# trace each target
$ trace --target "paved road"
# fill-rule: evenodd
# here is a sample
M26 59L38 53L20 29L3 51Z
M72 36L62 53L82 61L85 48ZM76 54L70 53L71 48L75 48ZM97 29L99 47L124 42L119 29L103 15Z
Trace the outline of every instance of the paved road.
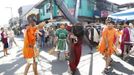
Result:
M16 40L19 45L19 47L14 46L13 49L11 49L9 50L10 54L9 56L3 57L3 54L1 46L0 48L0 75L23 75L23 73L26 63L24 59L23 58L22 54L22 50L21 50L23 46L23 39L17 38L16 39ZM103 59L102 55L98 54L100 53L95 52L95 48L94 51L94 55L88 54L90 49L89 48L88 46L83 46L83 50L82 55L79 66L78 67L78 71L77 69L76 75L103 75L102 72L104 68L105 64L104 60ZM68 70L68 62L66 61L57 61L55 56L51 55L50 55L46 52L47 48L46 50L42 50L40 53L39 62L38 67L39 75L69 75ZM134 73L134 66L131 65L133 64L129 64L123 61L119 58L118 57L113 55L112 57L114 61L112 65L113 66L110 70L110 73L107 75L133 75ZM32 67L31 67L28 75L33 75ZM134 59L133 57L131 60Z

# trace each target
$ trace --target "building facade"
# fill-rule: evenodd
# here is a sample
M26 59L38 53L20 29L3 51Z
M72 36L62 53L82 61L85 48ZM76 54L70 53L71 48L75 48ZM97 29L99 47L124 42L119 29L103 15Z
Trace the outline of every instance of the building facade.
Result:
M58 8L55 3L54 1L53 3L53 0L52 1L52 13L50 10L51 5L50 0L45 0L43 1L35 7L39 9L40 20L49 19L51 16L51 12L54 18L60 17L63 17L63 14L62 13ZM93 0L80 0L79 4L79 8L78 15L79 20L84 20L82 19L80 18L87 18L85 20L88 20L93 17L94 9L94 4L93 4L89 1L95 1ZM63 2L66 6L68 9L68 10L71 14L73 17L75 14L76 4L77 0L63 0Z
M128 4L123 4L118 7L119 9L119 11L123 11L131 8L134 8L134 3L126 3Z
M106 0L96 0L96 5L95 9L96 7L95 12L95 13L94 17L97 13L98 16L104 18L102 17L107 17L108 15L119 11L118 9L119 5L114 3L112 3Z
M68 9L68 10L71 14L71 15L75 17L76 13L76 11L79 11L77 12L78 20L81 21L88 22L92 21L96 18L105 18L110 14L117 12L118 12L118 5L107 1L108 0L79 0L79 2L80 3L77 3L78 0L60 0L62 1L61 4L64 3ZM65 19L64 15L63 14L57 6L54 1L55 0L42 0L42 1L35 5L33 9L31 10L33 14L34 13L33 10L34 9L38 9L39 15L38 13L39 17L40 22L41 21L46 20L51 18L55 18L59 20ZM78 4L79 8L78 6L78 10L76 10ZM22 12L21 9L20 11Z

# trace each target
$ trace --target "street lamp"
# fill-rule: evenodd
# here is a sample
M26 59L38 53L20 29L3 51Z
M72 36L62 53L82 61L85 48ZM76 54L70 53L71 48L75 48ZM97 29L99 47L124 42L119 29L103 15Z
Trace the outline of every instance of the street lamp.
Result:
M5 7L11 10L11 19L13 26L14 24L14 23L13 20L14 22L13 15L12 7Z

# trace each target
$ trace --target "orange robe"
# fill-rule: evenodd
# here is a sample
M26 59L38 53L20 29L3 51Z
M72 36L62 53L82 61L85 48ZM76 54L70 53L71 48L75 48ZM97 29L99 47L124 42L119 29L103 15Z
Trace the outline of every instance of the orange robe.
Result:
M114 29L114 28L110 30L106 27L105 29L104 27L104 31L103 29L101 40L98 47L98 50L101 54L110 56L114 53L116 49L114 43L115 45L116 37L116 29ZM108 39L107 40L108 45L108 49L106 49L106 41L105 43L106 40L104 38Z
M24 58L33 58L35 56L34 51L34 47L36 40L36 35L35 37L36 34L35 33L37 29L38 28L30 26L26 31L25 33L24 42L23 52ZM30 47L29 46L29 45L33 47L32 48Z

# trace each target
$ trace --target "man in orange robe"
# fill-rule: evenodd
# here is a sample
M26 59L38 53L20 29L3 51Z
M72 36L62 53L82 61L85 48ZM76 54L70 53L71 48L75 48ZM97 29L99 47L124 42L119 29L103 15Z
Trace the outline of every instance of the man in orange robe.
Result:
M114 22L110 21L112 22L108 22L107 26L103 29L101 41L100 41L98 49L99 51L104 57L106 64L106 66L104 70L104 73L107 73L108 72L108 68L110 64L111 58L111 56L115 51L116 50L115 43L117 39L116 36L117 36L116 31L116 30L113 25L114 25Z
M24 75L27 75L29 69L32 63L33 67L34 75L38 75L37 68L37 62L35 50L35 46L34 48L36 41L36 33L38 33L38 28L41 26L45 25L45 22L40 23L38 26L34 26L36 25L36 21L34 21L32 17L35 15L29 15L28 17L28 21L29 23L27 27L26 28L24 40L23 55L27 62L27 64L25 70Z

